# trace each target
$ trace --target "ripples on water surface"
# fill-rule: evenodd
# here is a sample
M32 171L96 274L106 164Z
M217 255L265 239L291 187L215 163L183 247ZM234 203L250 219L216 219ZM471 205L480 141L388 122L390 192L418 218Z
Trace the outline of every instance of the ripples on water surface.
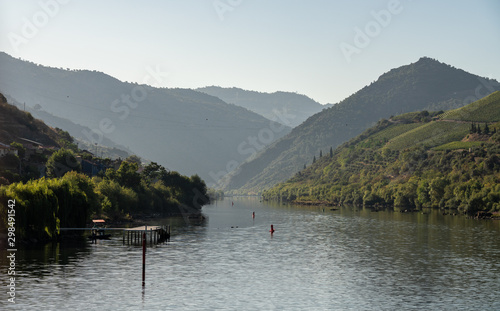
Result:
M175 228L170 243L148 249L145 291L141 286L141 251L139 247L123 246L120 237L94 245L86 244L71 247L47 245L43 248L17 251L16 306L8 304L5 289L0 305L0 309L27 310L335 310L500 310L498 294L500 290L500 222L468 220L461 217L443 216L435 212L428 215L412 213L374 212L347 208L333 212L320 209L262 205L257 199L236 198L232 207L230 199L203 208L208 220L202 225L181 225ZM1 252L2 277L0 284L7 289L6 254ZM276 231L272 237L268 231L273 223ZM257 218L250 217L254 210Z

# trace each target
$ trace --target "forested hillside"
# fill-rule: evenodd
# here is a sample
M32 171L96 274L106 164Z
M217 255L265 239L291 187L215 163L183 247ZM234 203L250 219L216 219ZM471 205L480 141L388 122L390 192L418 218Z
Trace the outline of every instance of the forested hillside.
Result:
M456 210L471 214L481 211L500 211L500 114L500 92L497 91L487 97L462 108L446 112L430 112L409 113L383 121L336 149L319 157L315 163L298 173L291 179L272 188L264 193L265 200L280 200L301 203L321 202L336 205L349 204L373 206L396 206L410 209L414 208L431 207Z
M221 188L238 193L257 193L291 177L306 165L310 164L315 156L339 145L374 125L381 119L413 111L430 110L438 111L461 107L500 89L500 85L497 81L485 79L429 58L421 58L417 62L391 70L381 76L374 82L332 107L312 116L290 133L264 150L255 158L241 165L239 169L221 184Z

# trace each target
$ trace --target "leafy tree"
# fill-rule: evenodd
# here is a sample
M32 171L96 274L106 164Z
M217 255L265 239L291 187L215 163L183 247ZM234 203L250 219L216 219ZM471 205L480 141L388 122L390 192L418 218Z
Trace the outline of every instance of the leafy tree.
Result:
M419 204L423 206L427 206L430 204L431 200L429 193L429 185L428 181L424 180L421 180L417 189L417 200Z
M141 181L141 177L139 173L137 173L138 169L138 164L126 161L123 161L120 166L120 167L116 172L116 180L122 185L129 188L135 188L140 186Z
M58 141L60 144L62 146L67 149L69 149L75 152L78 152L78 148L77 144L74 143L74 139L68 132L63 130L59 128L56 128L56 130L60 137Z
M72 171L81 172L81 165L77 160L73 152L69 150L62 148L51 155L47 161L46 165L47 169L47 176L52 178L57 177L62 177L66 172Z
M147 180L149 182L155 182L163 178L167 174L167 170L164 167L160 165L155 162L151 162L150 164L145 167L144 168L141 174L143 178Z
M140 166L142 162L141 158L135 155L131 155L124 160L131 163L134 163L138 165L139 166Z

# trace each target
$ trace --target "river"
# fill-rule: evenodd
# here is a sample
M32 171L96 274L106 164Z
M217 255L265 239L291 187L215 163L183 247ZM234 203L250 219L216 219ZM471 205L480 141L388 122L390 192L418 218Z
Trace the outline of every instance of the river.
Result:
M54 245L18 250L16 254L16 304L8 303L7 252L1 250L0 310L500 310L500 221L472 220L457 216L442 215L436 211L426 213L372 212L368 210L345 207L336 211L320 207L297 207L263 203L256 198L227 198L202 209L207 219L202 224L187 224L181 219L162 220L173 225L171 242L147 248L146 287L141 286L142 253L140 247L122 245L121 234L96 244ZM269 231L271 223L276 231L271 235Z

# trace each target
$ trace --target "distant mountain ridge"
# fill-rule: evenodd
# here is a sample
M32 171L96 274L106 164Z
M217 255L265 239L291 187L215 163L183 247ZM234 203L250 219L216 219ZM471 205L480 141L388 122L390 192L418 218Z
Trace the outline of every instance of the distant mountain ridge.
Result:
M47 67L16 59L4 53L0 53L0 90L8 94L18 101L30 107L38 107L54 116L64 118L90 129L82 134L92 143L105 144L104 136L130 149L133 153L159 163L168 168L186 175L198 174L209 184L216 182L219 177L224 175L246 159L249 155L247 146L253 143L259 146L255 151L288 133L290 128L269 120L253 112L235 105L228 104L216 97L192 90L159 88L123 82L103 73L86 70L73 71ZM69 133L76 137L83 133Z
M226 102L240 106L257 113L271 120L276 120L276 111L280 112L285 111L288 115L293 116L288 119L289 124L284 124L293 127L297 126L312 115L331 106L330 104L326 105L322 105L305 95L280 91L272 93L257 92L234 87L230 88L224 88L216 86L211 86L195 89L198 91L220 98Z
M236 193L257 193L291 177L306 164L310 164L314 156L318 156L321 150L325 153L332 147L334 148L372 126L381 119L407 112L429 109L442 110L461 107L500 89L500 85L497 81L479 77L433 59L423 57L417 62L394 69L380 76L378 80L367 86L330 108L313 115L287 135L264 150L252 160L244 163L233 173L220 184L221 188Z

